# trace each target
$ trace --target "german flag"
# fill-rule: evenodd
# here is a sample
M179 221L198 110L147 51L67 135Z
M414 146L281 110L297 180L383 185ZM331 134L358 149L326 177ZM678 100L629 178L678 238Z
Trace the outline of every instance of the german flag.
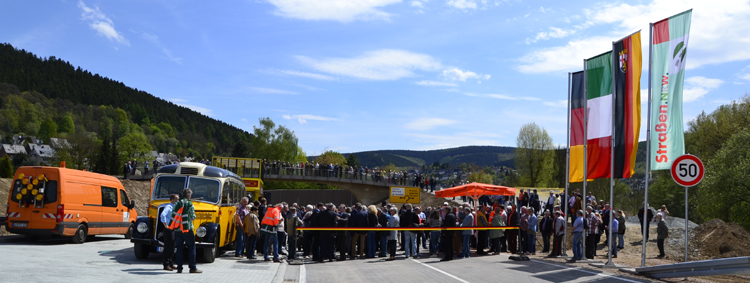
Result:
M584 72L580 71L575 73L571 74L571 90L570 130L570 153L569 176L569 182L583 182L584 168L584 145L586 141L584 135L584 111L586 108L586 99L584 89Z

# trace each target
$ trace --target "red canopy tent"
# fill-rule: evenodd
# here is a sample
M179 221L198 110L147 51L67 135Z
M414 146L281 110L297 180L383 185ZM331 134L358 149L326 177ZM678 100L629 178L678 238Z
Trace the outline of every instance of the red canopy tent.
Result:
M474 183L471 183L446 189L435 192L435 196L445 198L449 197L466 196L470 197L476 201L480 196L485 195L494 195L515 196L516 192L516 188L472 182Z

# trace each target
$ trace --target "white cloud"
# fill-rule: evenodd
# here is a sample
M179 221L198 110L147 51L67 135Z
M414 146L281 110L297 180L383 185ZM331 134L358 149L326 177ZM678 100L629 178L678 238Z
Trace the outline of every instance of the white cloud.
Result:
M290 70L281 70L278 72L284 74L288 75L297 76L315 79L322 80L335 80L335 78L327 75L313 73L305 72Z
M395 80L403 78L415 76L414 71L418 70L425 71L436 71L442 68L441 63L436 59L428 55L401 50L383 49L364 53L362 56L351 58L338 58L316 59L303 56L295 56L300 62L314 69L325 73L362 79L373 80Z
M295 95L299 93L291 91L277 89L269 88L253 87L249 87L250 90L254 92L260 93L271 94L288 94Z
M460 69L456 68L449 69L443 70L442 75L445 78L452 81L459 81L464 82L468 79L486 80L490 79L490 75L479 75L471 71L464 71Z
M415 82L415 84L423 86L435 86L452 87L456 87L457 85L458 84L445 82L426 80L421 80L423 81L419 81Z
M200 113L207 116L211 116L212 114L212 110L210 109L198 106L187 104L185 103L189 102L188 100L176 98L170 98L172 99L168 99L176 105L184 107Z
M504 94L486 94L470 93L464 92L463 95L474 97L480 97L497 99L506 100L512 100L516 101L520 100L533 101L540 101L541 99L534 97L528 97L520 96L516 97Z
M477 4L475 0L448 0L446 4L448 5L456 8L465 10L466 9L477 9Z
M277 8L274 14L284 17L305 20L332 20L342 22L350 22L356 20L388 20L391 15L378 9L382 7L401 2L401 0L316 0L312 1L308 0L268 0L268 2Z
M457 123L457 121L441 118L419 118L405 125L406 129L413 130L429 130L439 126L451 125Z
M545 31L537 33L536 37L533 39L527 38L526 41L527 44L534 43L540 40L547 40L553 38L563 38L575 33L577 31L574 29L563 29L555 27L549 27L550 31Z
M290 115L286 114L288 115L282 115L282 118L289 120L296 119L301 124L306 124L308 120L323 121L338 121L338 119L334 118L321 116L313 115L301 114L303 115Z
M77 6L83 10L82 19L89 22L89 27L96 31L100 35L104 36L111 41L114 41L129 46L129 41L120 33L115 30L113 21L96 6L93 9L87 6L83 1L79 1Z
M147 33L142 33L142 38L150 42L162 51L168 60L172 61L178 64L182 64L182 58L174 56L171 51L163 46L160 41L158 36Z
M247 119L243 118L239 119L243 122L247 123L249 121Z
M592 57L611 49L611 42L616 39L613 37L592 37L581 40L571 41L566 45L557 47L545 48L532 52L519 59L523 63L515 68L522 73L541 73L565 71L575 71L583 69L583 59Z
M701 76L696 76L685 79L685 86L683 92L683 102L691 102L696 100L708 93L708 92L721 86L724 82L723 80L706 78Z
M559 107L566 108L568 105L568 101L566 100L559 100L555 101L544 101L543 104L548 106L555 107Z
M537 73L567 70L573 66L572 62L578 61L576 69L580 69L582 59L596 55L611 48L611 42L638 30L643 30L642 38L645 58L647 51L648 33L648 23L658 21L691 8L695 10L692 15L687 70L706 65L750 59L750 50L747 46L750 42L745 35L750 33L750 2L742 0L710 1L698 0L654 0L649 3L636 5L624 4L605 4L583 11L585 15L582 23L576 24L571 28L578 30L595 26L610 25L614 27L607 33L573 40L564 46L552 47L533 51L521 58L522 64L516 69L525 73Z

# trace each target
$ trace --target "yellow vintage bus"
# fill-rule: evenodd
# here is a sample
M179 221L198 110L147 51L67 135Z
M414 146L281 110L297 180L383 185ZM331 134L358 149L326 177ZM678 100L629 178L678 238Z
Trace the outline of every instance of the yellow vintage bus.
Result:
M263 166L261 159L249 158L225 157L212 157L212 165L216 167L222 168L234 173L241 177L245 185L246 193L250 198L251 202L257 200L262 196L263 190L263 182L261 178L262 174Z
M245 195L244 184L241 178L228 170L199 163L189 162L167 165L159 168L152 185L148 210L148 216L137 218L131 241L134 245L134 252L137 259L146 259L151 252L162 252L164 248L162 234L164 226L160 224L159 217L169 199L171 194L179 194L182 198L182 192L186 187L192 190L192 199L195 209L196 217L194 221L197 258L204 262L213 262L221 253L223 249L229 246L233 246L236 232L234 228L234 216L239 202Z

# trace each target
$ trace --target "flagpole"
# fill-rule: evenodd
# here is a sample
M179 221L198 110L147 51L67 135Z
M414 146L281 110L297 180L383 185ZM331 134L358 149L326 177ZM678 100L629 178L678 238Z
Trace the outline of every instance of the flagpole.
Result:
M569 71L568 76L568 117L567 130L566 159L566 174L565 189L564 196L561 196L561 199L565 198L566 200L564 205L561 201L561 205L566 206L569 200L568 195L569 186L570 158L570 145L571 123L572 91L572 75ZM559 256L567 256L566 250L567 234L567 221L565 221L564 230L564 238L562 246L562 252ZM564 213L565 212L565 208L561 206L560 210Z
M643 217L646 222L642 223L642 244L641 267L645 267L647 235L648 217L647 219L648 211L648 192L650 177L650 155L651 133L651 119L652 97L652 65L653 59L652 55L653 43L653 23L649 23L649 61L648 94L648 106L646 140L646 151L645 178L644 200L643 205Z
M585 207L584 197L586 196L587 183L588 171L587 148L587 143L588 139L587 135L588 119L588 111L587 81L587 59L584 59L584 119L583 132L584 136L583 140L584 144L584 160L583 183L583 196L581 199L581 206L583 210ZM586 239L586 230L581 234L583 235L582 252L585 253ZM576 215L571 215L572 221L575 221L574 216ZM571 213L573 213L571 209ZM571 223L571 225L575 223Z
M614 155L616 143L615 138L617 134L615 130L616 114L616 95L617 97L616 88L616 68L617 64L615 48L616 42L612 42L612 98L611 139L610 164L610 206L608 223L606 224L608 228L607 242L608 246L608 260L605 266L614 267L614 263L612 261L612 220L613 200L614 178Z

